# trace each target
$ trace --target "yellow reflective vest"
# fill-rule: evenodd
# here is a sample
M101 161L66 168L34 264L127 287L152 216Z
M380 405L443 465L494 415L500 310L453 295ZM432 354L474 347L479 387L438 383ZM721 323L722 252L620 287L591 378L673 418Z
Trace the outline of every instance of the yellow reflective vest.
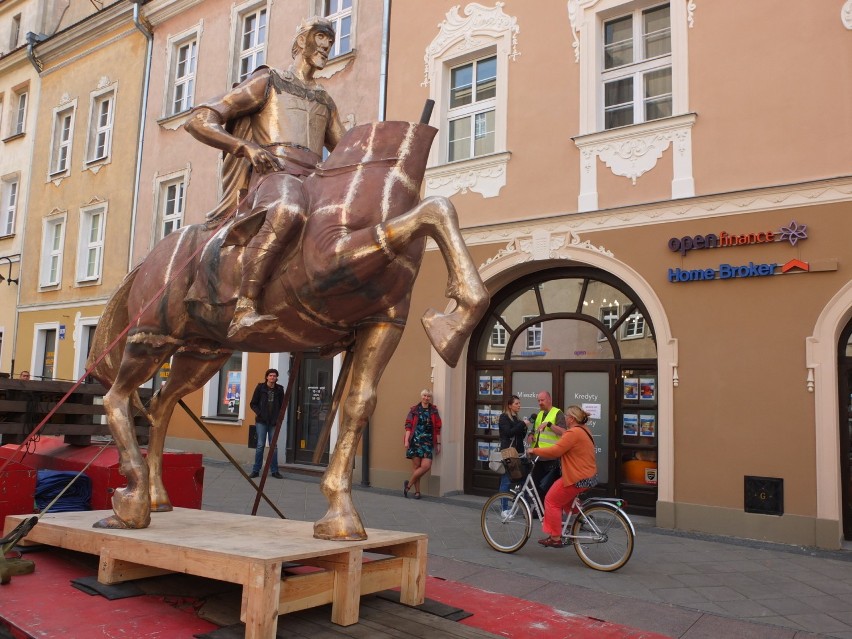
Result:
M553 445L559 440L560 435L556 434L548 425L542 432L538 433L538 442L537 447L545 448ZM535 425L536 431L543 422L548 422L551 424L555 424L557 416L560 411L558 407L552 407L545 417L544 411L540 411L536 418Z

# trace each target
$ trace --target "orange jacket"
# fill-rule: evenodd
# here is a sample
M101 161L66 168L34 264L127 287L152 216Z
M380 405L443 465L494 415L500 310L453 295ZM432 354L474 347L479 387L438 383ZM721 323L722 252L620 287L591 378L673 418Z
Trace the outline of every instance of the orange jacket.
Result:
M561 457L562 481L565 486L573 485L581 480L589 478L596 474L595 446L587 428L583 426L576 426L567 430L553 446L542 448L534 448L528 451L528 455L541 457L543 459L555 459Z

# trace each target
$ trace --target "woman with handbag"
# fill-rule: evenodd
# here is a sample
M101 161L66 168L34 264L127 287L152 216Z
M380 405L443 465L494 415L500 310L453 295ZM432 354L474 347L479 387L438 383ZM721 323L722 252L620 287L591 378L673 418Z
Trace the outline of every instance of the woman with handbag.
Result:
M498 422L500 437L500 450L513 447L520 456L524 451L524 441L529 424L529 420L517 418L521 408L521 402L518 396L512 395L508 400L504 411L501 415ZM499 491L504 492L508 490L511 482L509 472L504 472L501 476ZM508 507L508 499L502 504L505 511Z

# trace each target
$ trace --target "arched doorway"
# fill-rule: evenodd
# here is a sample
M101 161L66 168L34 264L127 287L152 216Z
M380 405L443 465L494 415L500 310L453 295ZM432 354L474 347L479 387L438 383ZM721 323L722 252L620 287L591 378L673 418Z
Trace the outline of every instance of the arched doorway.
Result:
M598 492L626 498L634 511L654 516L657 498L658 410L657 348L654 328L642 301L623 281L601 269L585 266L560 266L528 274L493 293L490 310L472 337L468 354L465 451L465 492L484 495L495 491L500 477L487 468L488 452L500 446L496 423L506 397L513 393L521 397L523 416L538 410L534 396L543 389L552 392L555 406L582 405L592 414L591 425L598 450L598 464L601 481Z
M852 321L850 321L842 332L838 346L839 419L839 431L840 465L843 531L845 541L852 541Z

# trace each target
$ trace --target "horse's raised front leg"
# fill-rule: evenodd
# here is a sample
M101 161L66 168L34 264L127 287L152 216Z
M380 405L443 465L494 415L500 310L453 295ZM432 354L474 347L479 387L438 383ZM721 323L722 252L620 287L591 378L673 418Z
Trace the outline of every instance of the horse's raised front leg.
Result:
M314 537L321 539L338 540L365 540L367 536L362 523L352 501L351 480L354 456L363 431L376 406L376 387L402 335L402 327L389 324L376 324L359 328L356 335L352 374L348 395L343 406L340 434L329 464L321 483L321 489L329 501L329 508L325 516L314 524Z
M148 467L137 443L131 410L131 399L137 388L154 374L160 364L170 353L165 353L136 344L127 344L114 384L104 396L104 406L110 430L119 453L119 471L127 480L127 487L115 489L112 499L114 515L96 522L94 528L146 528L150 523L149 480Z
M487 310L489 302L489 294L473 261L462 236L455 208L446 197L431 197L424 200L407 213L387 221L377 227L378 242L393 252L402 251L414 239L425 235L434 239L440 250L448 269L448 284L445 294L456 302L456 309L444 315L430 308L421 320L432 344L444 361L451 366L455 366L470 334Z
M164 443L171 417L177 402L186 395L202 387L223 366L232 353L213 347L208 349L194 348L190 350L185 347L173 356L168 379L161 389L154 396L150 405L151 428L149 437L147 461L151 511L156 512L172 511L172 506L163 482L163 457Z

